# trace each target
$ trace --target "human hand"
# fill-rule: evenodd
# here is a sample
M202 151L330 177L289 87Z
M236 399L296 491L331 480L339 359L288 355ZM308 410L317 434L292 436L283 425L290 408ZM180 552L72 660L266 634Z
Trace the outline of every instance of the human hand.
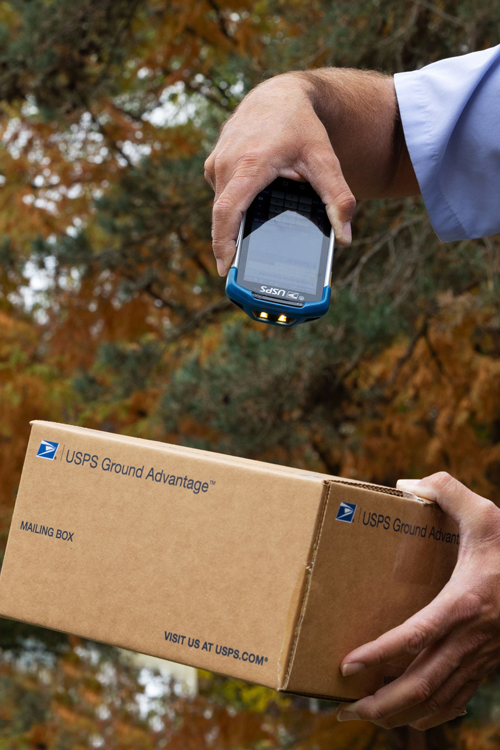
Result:
M367 720L388 729L408 724L416 729L425 730L463 714L467 703L484 677L500 662L500 510L491 502L474 493L446 473L441 472L418 481L400 480L396 486L438 503L459 525L460 543L457 564L448 583L430 604L405 622L377 639L354 650L342 660L341 671L346 676L378 664L396 661L403 656L414 655L414 660L403 675L375 693L352 704L340 704L336 717L341 721L353 719Z
M225 275L230 266L236 250L235 242L243 214L257 194L279 176L310 183L325 203L328 216L334 230L337 244L348 245L351 240L351 220L356 201L345 179L325 128L315 111L309 94L307 81L299 75L285 74L268 80L250 92L224 126L216 146L205 163L205 177L215 192L212 233L214 253L220 275Z

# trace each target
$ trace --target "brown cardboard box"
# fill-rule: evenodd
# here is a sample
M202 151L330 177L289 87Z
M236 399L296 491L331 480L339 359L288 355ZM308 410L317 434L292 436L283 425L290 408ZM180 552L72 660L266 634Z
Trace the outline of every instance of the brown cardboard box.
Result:
M387 665L344 679L339 672L339 662L350 650L400 623L431 600L448 580L456 560L458 541L456 525L435 506L403 497L399 491L214 453L47 422L34 422L0 579L0 613L9 617L244 679L284 691L346 700L359 698L400 674L404 665Z

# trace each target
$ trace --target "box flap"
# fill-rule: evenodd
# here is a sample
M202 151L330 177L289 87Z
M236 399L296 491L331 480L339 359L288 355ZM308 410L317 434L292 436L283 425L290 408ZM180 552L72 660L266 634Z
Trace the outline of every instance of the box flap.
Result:
M282 688L291 692L344 699L356 699L398 676L407 664L383 665L361 675L343 678L339 670L340 662L351 650L377 637L387 630L401 623L433 599L449 579L456 561L459 541L456 524L434 504L407 501L396 491L383 492L378 488L365 488L349 483L329 482L329 488L317 545L311 559L309 576L305 587L301 614L297 624L294 642Z

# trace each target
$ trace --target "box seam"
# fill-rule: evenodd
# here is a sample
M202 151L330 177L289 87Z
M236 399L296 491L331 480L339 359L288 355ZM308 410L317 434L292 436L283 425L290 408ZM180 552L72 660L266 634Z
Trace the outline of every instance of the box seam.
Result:
M332 484L330 481L325 481L322 496L322 500L319 511L316 532L311 549L309 561L306 567L306 577L302 599L298 608L298 616L292 643L290 649L287 666L283 683L278 689L282 691L286 690L290 679L295 655L309 596L312 575L326 515Z

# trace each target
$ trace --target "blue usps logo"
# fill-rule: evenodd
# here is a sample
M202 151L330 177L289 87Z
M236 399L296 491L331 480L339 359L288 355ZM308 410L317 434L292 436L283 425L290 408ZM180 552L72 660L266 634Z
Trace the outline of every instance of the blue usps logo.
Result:
M354 517L357 506L356 504L341 502L337 513L336 520L351 523L353 522Z
M51 460L55 458L59 443L50 441L42 440L39 448L36 455L39 457L45 458Z

